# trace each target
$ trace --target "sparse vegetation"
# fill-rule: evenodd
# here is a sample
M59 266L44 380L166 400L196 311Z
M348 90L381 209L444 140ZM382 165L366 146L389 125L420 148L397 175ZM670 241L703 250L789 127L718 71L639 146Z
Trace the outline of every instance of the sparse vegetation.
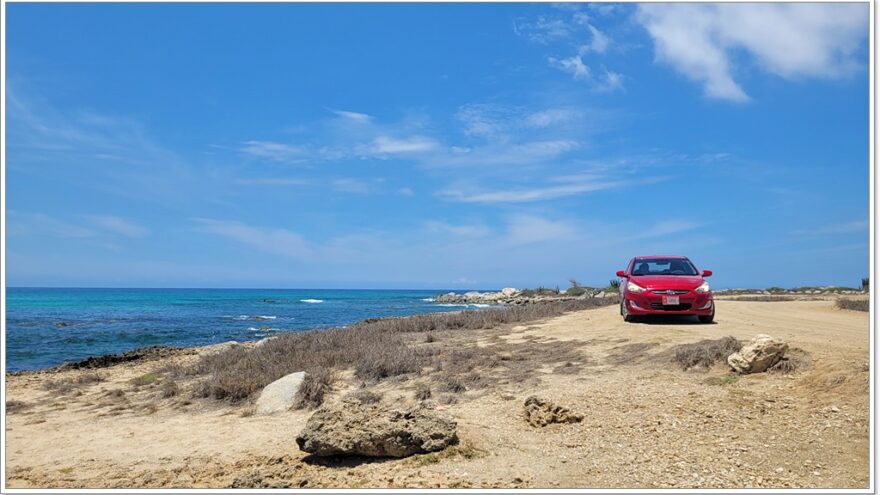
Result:
M364 389L360 389L350 393L345 397L353 399L363 404L373 404L381 402L383 396L369 390Z
M5 409L7 414L18 413L26 410L32 407L34 405L23 401L15 400L8 400L5 404Z
M762 302L782 302L793 301L797 300L796 298L789 296L759 295L754 296L739 296L732 299L732 300L737 301Z
M849 299L841 298L836 300L836 307L840 309L868 312L870 308L869 303L871 302L866 299Z
M131 383L136 386L143 386L152 384L159 380L160 376L157 372L149 372L142 375L131 380Z
M615 291L619 290L620 284L620 280L618 279L610 279L608 288L613 290Z
M429 347L413 345L408 335L416 333L486 329L506 324L537 320L570 312L615 303L605 299L585 299L548 302L486 310L427 314L408 317L365 320L349 327L281 335L256 349L232 348L218 354L202 357L191 373L208 376L196 390L196 395L235 402L244 400L273 381L290 373L301 371L316 375L326 370L354 369L355 377L368 382L375 382L398 376L421 373L424 367L436 365L436 351ZM459 354L449 356L449 362L443 365L449 375L467 374L476 366L486 364L485 356ZM451 379L442 387L457 390L480 387L479 374ZM464 363L474 361L469 370Z
M66 394L77 391L85 386L104 381L104 377L96 373L85 373L75 377L52 381L47 381L44 385L44 389L59 394Z
M717 377L712 377L707 379L706 382L709 385L722 386L730 385L737 382L739 377L734 374Z
M672 360L686 370L699 366L706 370L716 363L726 361L727 357L742 348L742 344L738 340L731 336L727 336L720 339L713 340L709 339L690 344L679 345L672 348Z
M870 279L866 277L867 278L862 278L860 284L860 289L865 292L869 291L870 285Z
M305 408L314 408L321 405L327 393L332 390L332 387L337 378L337 372L333 370L325 369L314 371L306 374L302 384L297 393L294 402L294 408L300 409Z
M432 393L431 389L429 385L425 383L420 383L422 384L417 385L414 396L416 400L424 401L429 399L432 397Z

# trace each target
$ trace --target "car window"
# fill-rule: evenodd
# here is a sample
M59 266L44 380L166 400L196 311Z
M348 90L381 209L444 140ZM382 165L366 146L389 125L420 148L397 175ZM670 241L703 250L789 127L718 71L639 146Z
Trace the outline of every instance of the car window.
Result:
M633 269L632 274L636 276L643 275L697 275L697 270L688 260L682 259L651 259L649 260L636 260Z

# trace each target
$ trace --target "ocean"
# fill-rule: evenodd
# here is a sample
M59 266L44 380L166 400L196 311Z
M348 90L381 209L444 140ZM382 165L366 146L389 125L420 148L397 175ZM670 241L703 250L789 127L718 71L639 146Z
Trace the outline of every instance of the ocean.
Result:
M8 288L6 302L6 371L40 369L93 356L127 351L140 347L156 345L183 346L207 345L232 340L251 341L282 332L301 331L342 326L368 318L411 315L430 312L453 311L482 305L434 304L432 296L449 290L309 290L211 289L130 289Z

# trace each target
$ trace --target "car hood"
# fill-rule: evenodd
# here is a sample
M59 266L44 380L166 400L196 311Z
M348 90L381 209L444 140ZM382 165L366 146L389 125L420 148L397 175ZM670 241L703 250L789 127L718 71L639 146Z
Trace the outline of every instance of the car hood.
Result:
M648 289L671 289L690 290L695 288L703 283L703 278L699 276L659 275L661 276L640 275L642 276L631 276L630 280L638 285Z

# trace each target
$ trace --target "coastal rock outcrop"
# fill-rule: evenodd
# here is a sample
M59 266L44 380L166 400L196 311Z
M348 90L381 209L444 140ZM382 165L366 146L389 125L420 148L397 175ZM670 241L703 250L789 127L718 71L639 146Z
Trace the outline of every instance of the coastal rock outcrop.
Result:
M757 373L765 371L781 360L788 349L788 344L784 341L780 339L776 339L766 334L759 334L754 338L738 352L731 354L727 360L729 365L737 372L741 374Z
M296 441L301 450L318 456L339 455L355 455L375 457L402 457L441 450L457 441L456 431L457 425L454 420L421 406L417 406L404 410L391 409L377 404L363 404L355 400L344 400L338 403L323 406L311 416L302 432L297 436Z
M582 421L584 416L573 412L569 409L555 404L548 400L539 398L535 396L529 396L524 403L525 415L526 420L531 426L538 427L543 427L553 423L572 423Z
M273 414L286 411L290 409L294 402L295 397L301 386L306 376L306 372L296 372L287 375L267 385L262 391L255 404L255 413L259 415L264 415Z
M200 357L215 355L227 350L241 345L236 341L228 341L212 345L205 346L198 348L197 353Z

